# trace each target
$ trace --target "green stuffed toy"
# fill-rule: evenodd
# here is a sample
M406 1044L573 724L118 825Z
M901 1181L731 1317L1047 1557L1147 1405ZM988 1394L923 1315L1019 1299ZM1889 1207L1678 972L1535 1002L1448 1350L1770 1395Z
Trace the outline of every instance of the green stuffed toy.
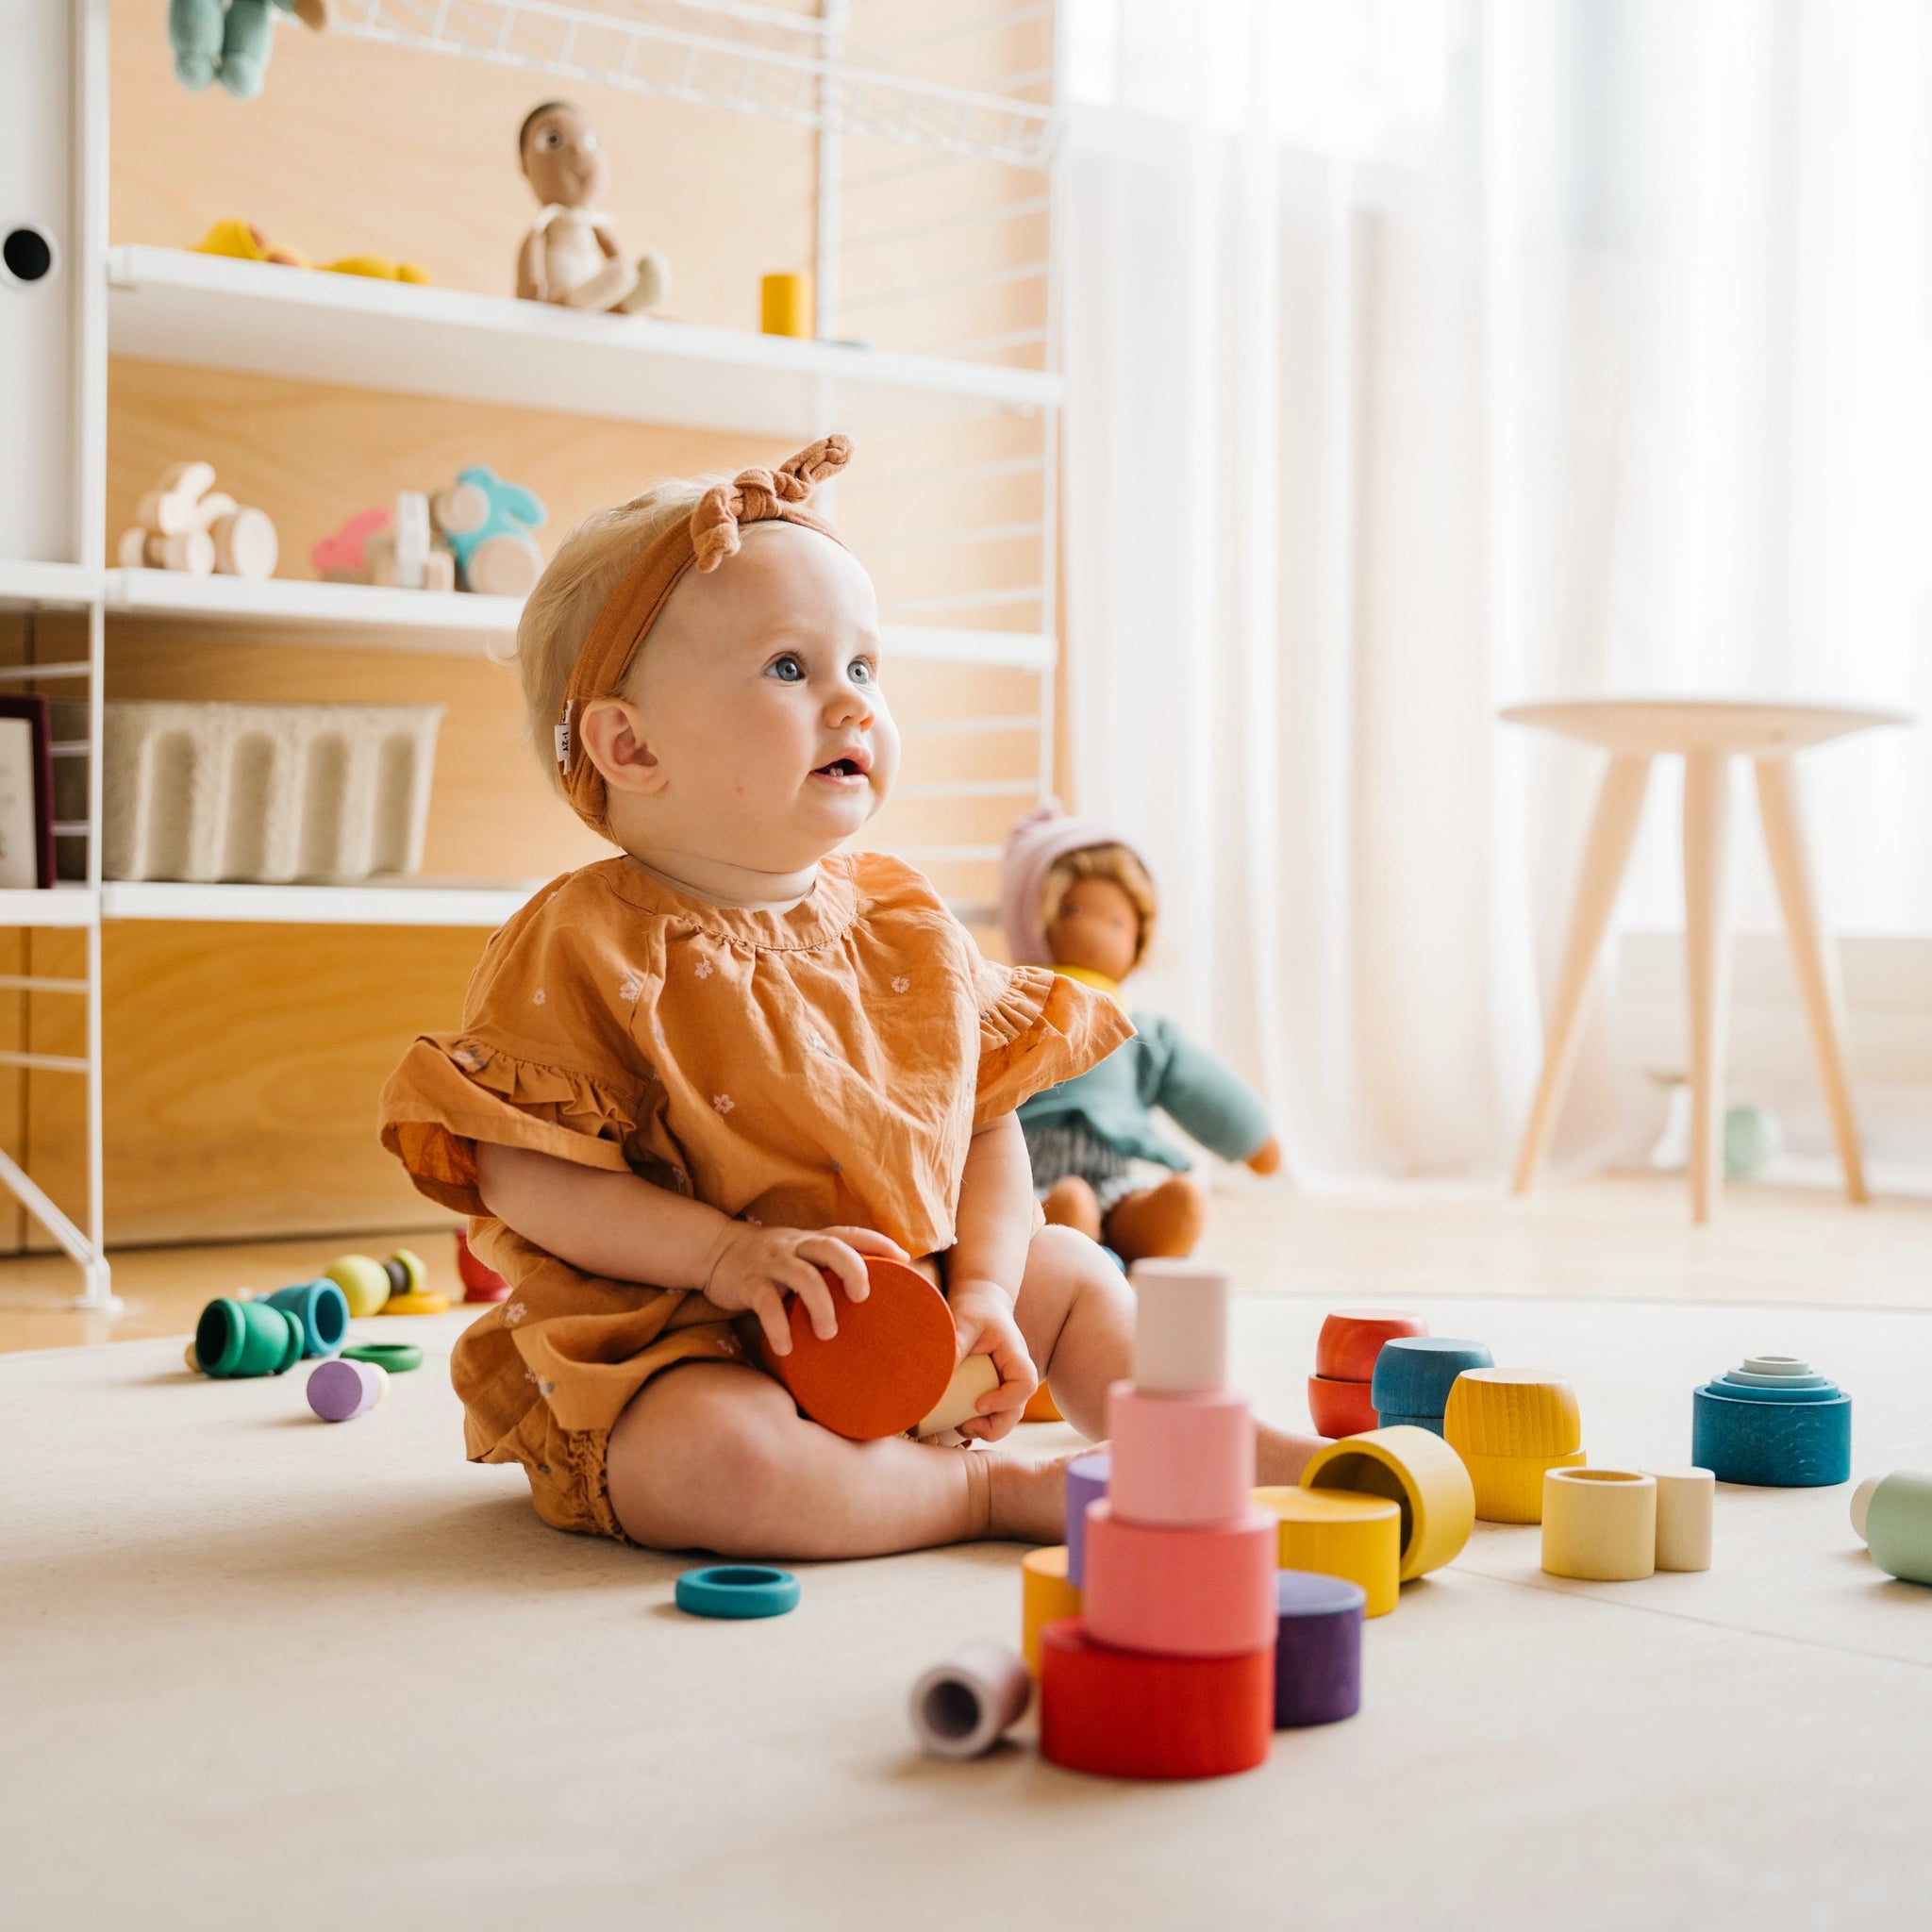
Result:
M314 31L323 31L329 23L329 0L169 0L168 32L177 79L190 91L203 91L216 78L234 98L252 99L261 92L271 53L276 11L292 13Z

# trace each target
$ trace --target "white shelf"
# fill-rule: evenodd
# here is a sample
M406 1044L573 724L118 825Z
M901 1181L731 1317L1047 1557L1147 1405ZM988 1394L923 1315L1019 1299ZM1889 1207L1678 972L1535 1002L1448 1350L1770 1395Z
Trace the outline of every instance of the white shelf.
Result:
M634 317L585 314L548 304L126 244L108 252L109 348L112 355L615 419L809 441L830 413L857 434L875 421L901 429L932 421L1059 404L1063 381L1056 375Z
M94 895L85 885L61 883L48 890L24 889L0 889L0 927L84 927L91 924Z
M128 615L189 617L218 625L266 624L388 632L378 647L426 652L471 652L477 637L513 637L523 608L521 599L287 578L258 580L144 569L106 572L106 606L110 612ZM362 647L378 641L357 638L344 641Z
M102 915L106 920L399 925L495 928L515 913L538 888L538 883L502 887L417 881L343 886L108 882L102 887Z
M0 559L0 607L39 606L85 607L94 602L101 592L102 574L89 567L66 563Z

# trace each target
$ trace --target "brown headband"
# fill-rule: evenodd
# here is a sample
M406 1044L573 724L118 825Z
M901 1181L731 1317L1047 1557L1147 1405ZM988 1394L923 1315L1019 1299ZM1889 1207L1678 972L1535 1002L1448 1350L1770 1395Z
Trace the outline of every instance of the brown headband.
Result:
M604 603L575 662L556 732L556 753L565 791L575 810L594 830L608 837L606 788L602 774L583 750L576 725L584 706L594 699L620 695L641 643L688 569L708 574L740 549L741 525L779 519L840 541L835 531L803 507L817 483L841 470L851 458L852 445L844 435L832 434L789 458L775 472L758 466L741 471L730 484L711 487L686 519L665 531L643 551Z

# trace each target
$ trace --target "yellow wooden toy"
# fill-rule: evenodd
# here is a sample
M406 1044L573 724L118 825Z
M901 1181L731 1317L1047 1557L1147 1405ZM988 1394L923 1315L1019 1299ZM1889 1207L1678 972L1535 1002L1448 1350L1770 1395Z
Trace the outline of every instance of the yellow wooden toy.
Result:
M358 1319L379 1313L391 1293L391 1278L382 1265L368 1256L348 1255L339 1258L325 1272L325 1277L337 1283L347 1300L351 1316Z
M1606 1581L1639 1580L1654 1574L1657 1528L1657 1484L1654 1477L1631 1470L1552 1469L1545 1478L1542 1516L1541 1568L1551 1575Z
M1391 1499L1330 1490L1268 1487L1254 1491L1254 1500L1279 1519L1278 1563L1280 1568L1317 1573L1355 1582L1367 1593L1366 1616L1376 1617L1393 1610L1398 1603L1401 1559L1401 1507Z
M1083 1591L1067 1579L1068 1551L1064 1545L1033 1549L1023 1560L1023 1652L1029 1671L1037 1680L1041 1671L1042 1628L1049 1623L1081 1615Z
M1692 1466L1644 1471L1657 1484L1656 1568L1661 1571L1702 1572L1711 1567L1715 1478L1712 1471Z
M1462 1459L1469 1472L1474 1495L1475 1516L1481 1521L1499 1524L1534 1524L1542 1522L1543 1478L1552 1470L1583 1468L1588 1460L1585 1452L1579 1450L1555 1457L1487 1457L1464 1454Z
M1466 1543L1474 1521L1474 1497L1468 1473L1458 1456L1430 1431L1408 1424L1353 1436L1326 1445L1304 1467L1300 1487L1376 1495L1397 1502L1401 1519L1401 1581L1409 1581L1452 1560Z
M1466 1370L1451 1387L1444 1412L1444 1438L1460 1454L1492 1457L1557 1457L1582 1447L1580 1415L1574 1392L1568 1381L1558 1375L1503 1368Z

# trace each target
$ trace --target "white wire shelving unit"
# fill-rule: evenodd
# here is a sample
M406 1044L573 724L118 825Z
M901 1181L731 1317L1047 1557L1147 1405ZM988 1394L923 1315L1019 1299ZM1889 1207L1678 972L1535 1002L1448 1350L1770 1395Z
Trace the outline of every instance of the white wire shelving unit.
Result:
M280 578L260 582L108 567L106 553L107 364L109 355L801 442L836 426L874 438L964 435L961 455L842 481L838 513L880 583L889 659L1008 671L1031 679L1032 701L978 715L946 712L908 724L908 738L943 747L1005 747L998 773L914 779L900 790L909 808L1018 808L1051 789L1058 657L1057 455L1064 385L1057 366L1054 225L1059 199L1054 76L1058 28L1051 0L995 0L923 28L891 0L819 0L816 12L720 0L338 0L333 33L381 46L791 124L813 135L816 340L572 311L499 296L284 269L108 239L108 0L41 0L72 18L72 218L65 261L75 349L73 538L69 560L7 560L0 531L0 608L79 615L87 651L0 669L0 691L36 684L88 694L88 738L56 753L89 757L89 815L62 841L85 843L85 876L45 891L0 891L0 925L84 932L86 969L78 977L0 977L3 989L83 1002L84 1052L0 1054L0 1065L78 1078L87 1095L88 1205L76 1221L2 1152L0 1179L81 1268L83 1308L115 1307L104 1242L100 936L107 922L143 920L495 927L539 882L407 879L355 887L155 884L103 880L100 866L102 706L108 625L186 620L251 641L505 658L513 650L518 601ZM935 868L987 868L1000 850L991 840L937 838L894 848ZM935 492L987 510L917 521ZM967 917L988 913L984 877L951 896ZM1015 35L1046 51L1014 67Z

